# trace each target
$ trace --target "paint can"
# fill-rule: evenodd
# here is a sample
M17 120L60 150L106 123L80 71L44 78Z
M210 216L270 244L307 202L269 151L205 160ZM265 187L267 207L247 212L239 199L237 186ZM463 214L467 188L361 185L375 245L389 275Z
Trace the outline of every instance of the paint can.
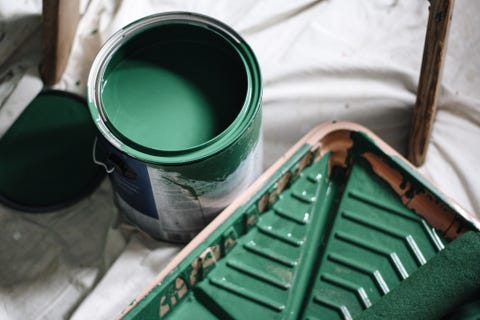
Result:
M207 16L191 13L173 12L148 16L130 24L113 35L102 47L92 65L88 81L88 97L91 114L99 132L95 161L105 167L111 179L118 208L128 220L155 238L175 242L186 242L195 235L255 180L262 170L261 103L261 77L259 67L252 50L236 32L224 24Z

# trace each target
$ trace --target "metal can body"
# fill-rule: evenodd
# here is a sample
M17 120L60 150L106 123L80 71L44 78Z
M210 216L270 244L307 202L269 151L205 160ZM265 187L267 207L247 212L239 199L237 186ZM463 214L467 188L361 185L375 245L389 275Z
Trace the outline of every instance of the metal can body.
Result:
M133 23L113 35L102 48L93 63L88 82L89 107L94 121L100 133L100 144L107 154L105 162L109 170L118 208L130 221L155 238L177 242L187 242L258 177L262 169L261 105L261 81L259 68L253 53L246 43L230 28L215 20L201 15L175 12L150 16ZM142 95L138 92L146 88L151 88ZM138 76L137 69L143 72Z
M114 169L110 176L114 190L116 205L128 220L155 238L176 242L185 242L191 239L223 209L228 205L258 177L262 170L262 142L259 132L252 132L251 140L257 142L252 149L245 149L244 160L237 163L229 162L229 158L236 150L226 150L222 153L202 161L182 166L164 166L157 164L144 163L116 150L110 146L106 146L110 155L106 162L109 167ZM218 176L214 168L229 167Z

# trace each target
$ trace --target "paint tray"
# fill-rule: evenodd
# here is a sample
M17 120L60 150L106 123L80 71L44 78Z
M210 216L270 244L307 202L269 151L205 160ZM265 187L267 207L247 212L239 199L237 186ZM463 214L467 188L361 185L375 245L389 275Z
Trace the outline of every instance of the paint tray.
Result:
M396 287L443 248L446 243L469 230L479 230L478 221L445 196L416 172L414 168L392 149L363 127L348 123L334 123L317 127L301 140L257 180L253 186L224 211L193 240L159 275L155 281L121 315L126 319L352 319Z

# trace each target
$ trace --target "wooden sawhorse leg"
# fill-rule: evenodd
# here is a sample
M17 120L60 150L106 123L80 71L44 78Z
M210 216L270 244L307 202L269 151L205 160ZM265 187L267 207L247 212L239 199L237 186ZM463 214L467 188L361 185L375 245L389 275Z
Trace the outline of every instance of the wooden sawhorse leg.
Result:
M412 126L409 134L408 151L407 159L415 165L418 166L424 163L429 142L435 114L438 92L441 81L441 76L447 44L448 34L452 15L454 0L430 0L430 8L424 47L422 64L420 74L419 84L417 89L416 102L413 114Z

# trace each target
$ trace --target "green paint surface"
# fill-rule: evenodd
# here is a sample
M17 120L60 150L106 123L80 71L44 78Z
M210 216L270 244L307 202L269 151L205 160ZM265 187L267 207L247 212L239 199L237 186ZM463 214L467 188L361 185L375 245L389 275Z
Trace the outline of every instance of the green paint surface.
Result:
M93 143L96 133L85 101L76 96L52 90L40 93L26 108L13 125L0 140L0 196L10 203L25 210L39 211L53 207L63 206L88 193L96 186L105 173L103 169L93 163L91 158Z
M117 132L133 143L152 149L169 151L187 149L196 147L214 138L226 130L239 114L246 99L247 85L246 72L241 58L226 40L200 27L178 25L155 28L129 40L115 55L105 76L102 91L103 104L108 120Z

